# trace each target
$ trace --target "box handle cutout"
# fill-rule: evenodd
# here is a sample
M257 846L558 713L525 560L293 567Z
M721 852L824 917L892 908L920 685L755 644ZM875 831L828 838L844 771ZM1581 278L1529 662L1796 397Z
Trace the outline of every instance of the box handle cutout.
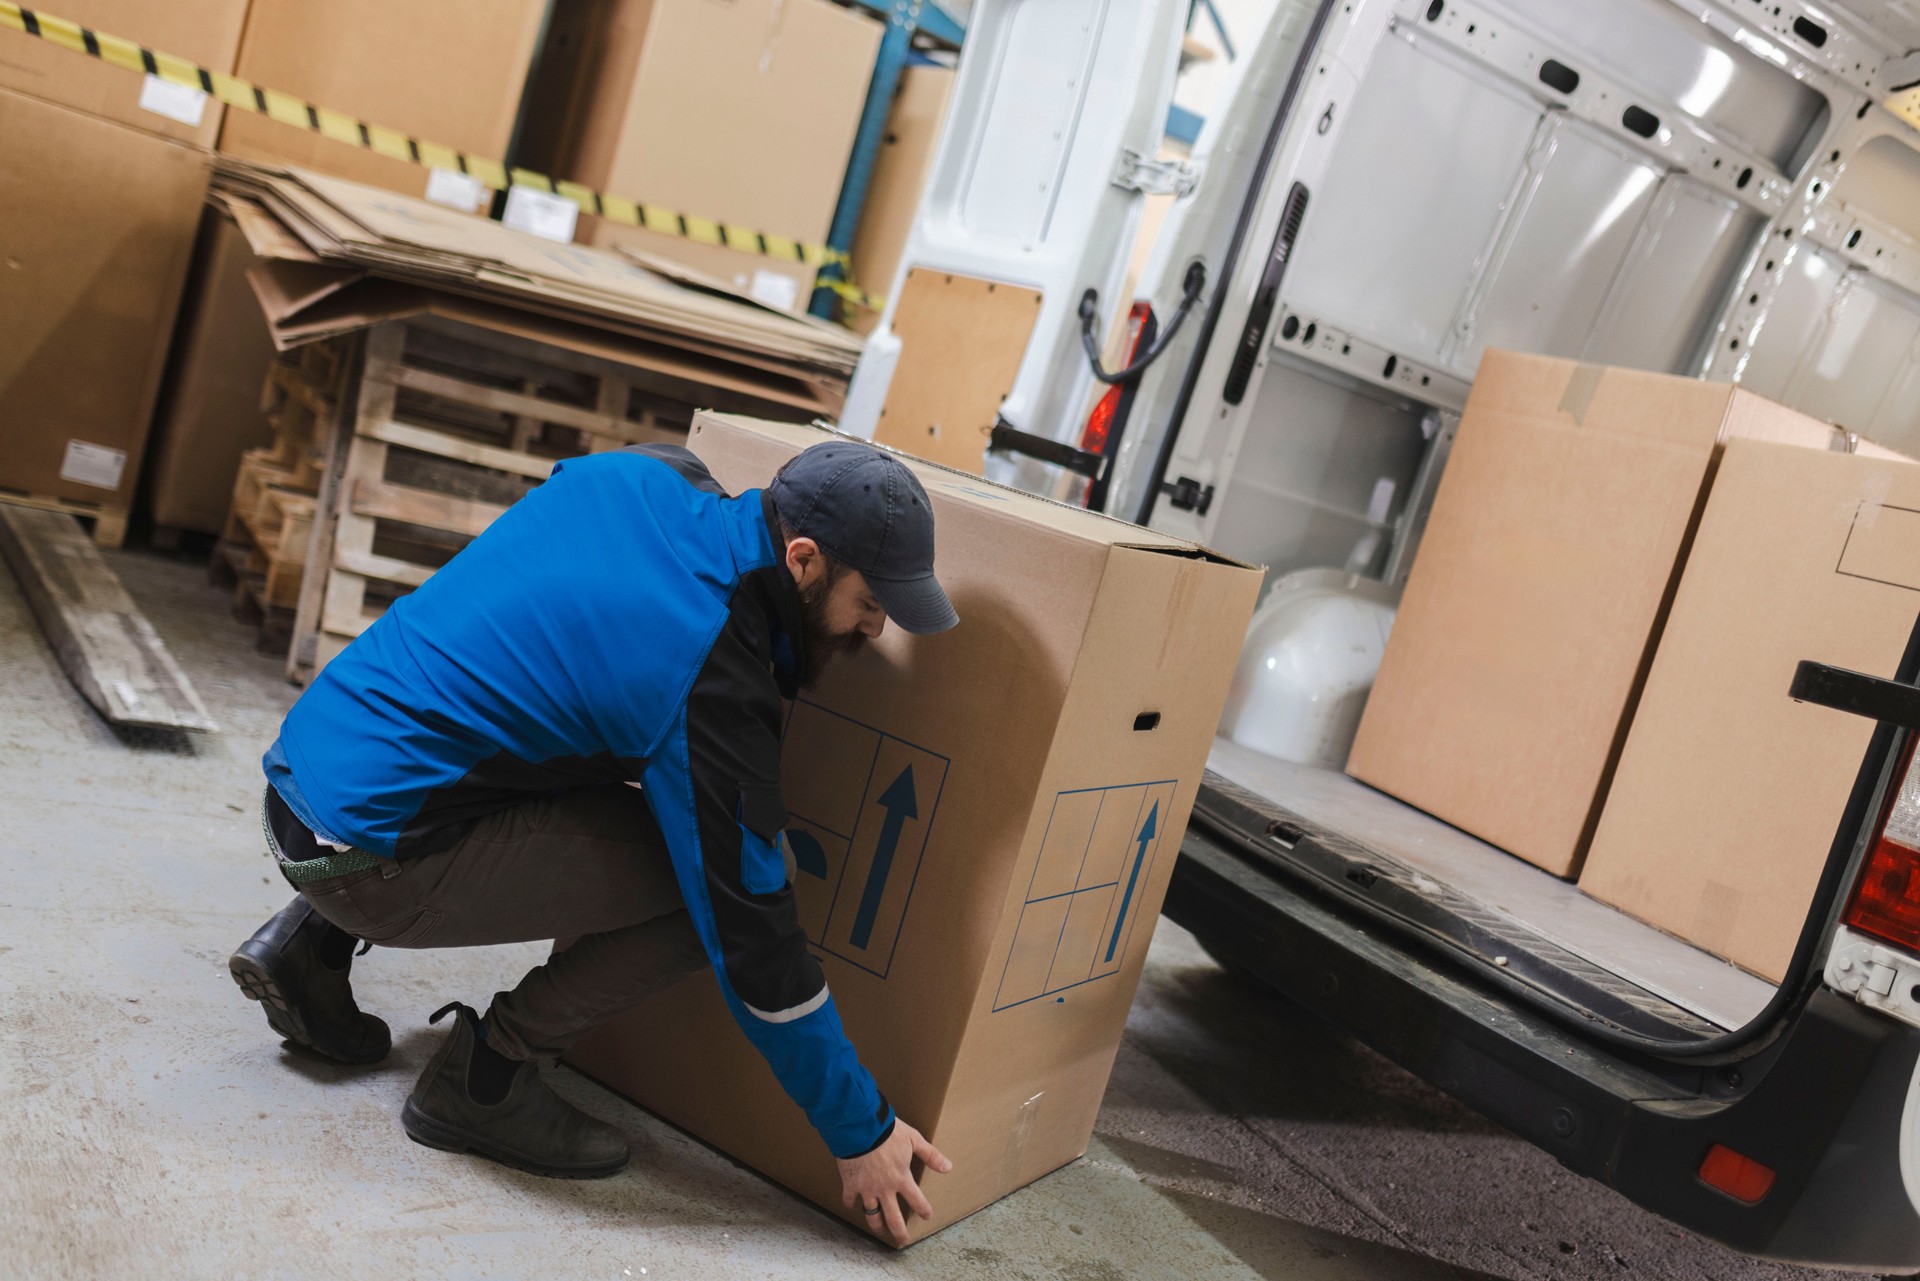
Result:
M1141 713L1135 717L1133 724L1134 731L1139 732L1151 731L1158 727L1161 719L1161 714L1155 711Z

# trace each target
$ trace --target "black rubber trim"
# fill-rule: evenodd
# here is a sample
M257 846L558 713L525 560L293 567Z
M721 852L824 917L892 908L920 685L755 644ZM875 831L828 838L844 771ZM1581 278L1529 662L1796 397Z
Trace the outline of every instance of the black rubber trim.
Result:
M1236 405L1242 400L1259 357L1263 350L1284 274L1307 209L1309 193L1305 185L1297 181L1291 186L1262 277L1232 361L1222 394L1226 403Z
M1148 525L1165 479L1183 418L1190 405L1241 254L1270 169L1309 68L1320 51L1321 39L1336 0L1322 0L1313 18L1264 141L1247 195L1215 278L1218 283L1202 321L1192 357L1171 410L1134 519L1135 524Z

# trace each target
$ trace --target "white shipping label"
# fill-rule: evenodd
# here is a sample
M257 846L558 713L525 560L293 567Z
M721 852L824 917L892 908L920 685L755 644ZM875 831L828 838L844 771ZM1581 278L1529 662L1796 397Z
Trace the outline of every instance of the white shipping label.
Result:
M795 278L765 270L755 270L748 291L751 297L771 307L786 311L792 311L798 299L799 285Z
M572 243L579 210L573 202L563 197L516 185L510 188L502 221L508 226L536 236L562 243Z
M138 104L142 109L174 120L192 127L198 127L203 119L207 95L199 89L174 83L151 73L145 76Z
M477 212L488 189L477 179L468 174L442 168L432 168L426 190L426 199L467 213Z
M127 458L125 451L88 443L75 439L69 439L59 474L61 479L109 490L117 490L120 486Z

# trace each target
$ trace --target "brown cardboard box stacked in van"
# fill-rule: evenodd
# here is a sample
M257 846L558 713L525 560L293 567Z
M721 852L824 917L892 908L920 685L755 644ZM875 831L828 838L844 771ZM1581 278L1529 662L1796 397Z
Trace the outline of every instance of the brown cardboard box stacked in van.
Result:
M1781 981L1874 725L1864 718L1790 700L1787 693L1797 663L1805 659L1891 677L1920 612L1920 467L1869 445L1850 455L1736 440L1725 448L1581 877L1582 889L1776 982Z
M51 39L38 39L0 27L0 86L165 138L211 148L218 134L224 109L216 98L196 99L193 93L149 85L143 74L77 52ZM184 59L213 72L233 73L249 0L61 0L56 7L60 17L100 33Z
M253 0L236 74L252 82L426 141L506 161L547 6L546 0L328 0ZM232 111L220 136L220 151L242 159L292 164L419 197L426 192L430 172L424 168L259 115Z
M931 1233L1077 1157L1086 1147L1262 576L1179 540L1005 489L931 464L911 462L932 499L938 530L938 571L962 619L953 631L925 638L889 631L793 704L785 734L783 790L798 907L852 1040L895 1109L955 1161L952 1173L924 1177L937 1218L914 1229ZM580 1043L570 1062L847 1220L833 1158L728 1017L710 975L685 982ZM784 460L824 436L820 430L702 414L689 442L731 492L765 484Z
M530 113L528 163L589 186L692 216L750 227L771 236L822 244L829 230L884 28L862 13L821 0L560 0ZM625 245L673 259L781 310L805 311L816 272L806 265L582 217L578 239L598 245Z
M7 447L0 451L0 489L99 505L124 517L139 471L152 407L208 181L210 157L197 149L79 112L0 89L0 264L0 400Z
M1477 376L1348 766L1350 774L1561 876L1574 875L1584 857L1722 441L1750 437L1823 449L1846 446L1837 430L1729 385L1490 350Z
M161 406L156 416L149 498L155 523L169 528L217 533L225 526L242 454L250 447L269 444L272 433L260 401L275 347L265 318L245 275L259 261L235 225L216 211L205 214Z

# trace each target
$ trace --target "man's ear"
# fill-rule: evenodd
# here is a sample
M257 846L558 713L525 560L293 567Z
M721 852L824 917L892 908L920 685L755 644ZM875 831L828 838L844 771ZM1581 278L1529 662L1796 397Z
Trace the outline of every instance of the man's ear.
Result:
M824 555L815 540L802 536L797 536L788 541L785 552L785 562L796 584L806 586L819 574L825 563Z

